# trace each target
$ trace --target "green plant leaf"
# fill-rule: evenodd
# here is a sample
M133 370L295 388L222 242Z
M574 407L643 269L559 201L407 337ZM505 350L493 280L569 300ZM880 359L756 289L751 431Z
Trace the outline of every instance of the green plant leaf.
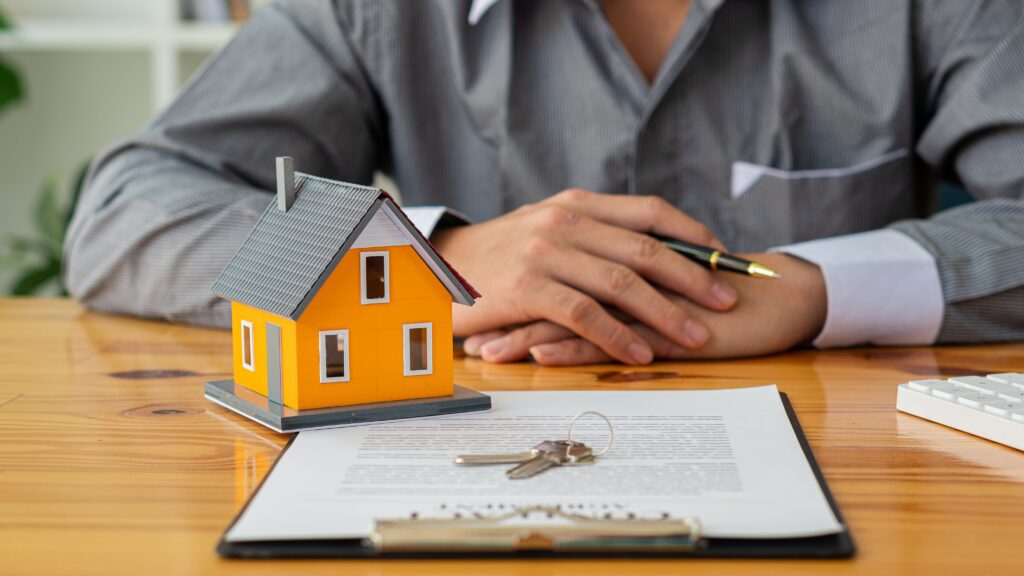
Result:
M12 104L22 99L24 95L24 91L20 76L15 70L1 60L0 61L0 111Z
M0 250L0 268L6 268L10 269L23 268L28 260L30 260L29 255L25 250L16 248L9 243Z
M24 97L24 89L19 75L11 66L0 60L0 112L9 105L20 100ZM12 28L10 21L0 8L0 30L6 30Z
M0 267L14 269L18 275L9 287L9 293L13 295L33 294L52 285L56 285L61 295L67 295L61 276L63 260L63 241L91 164L91 159L78 167L70 183L70 198L63 199L65 189L60 186L61 180L56 177L50 177L40 186L33 213L34 233L30 236L12 236L0 237Z
M89 159L81 166L73 179L69 201L64 213L63 232L61 239L62 244L68 230L76 208L80 196L91 167L92 159Z
M11 286L10 293L17 296L25 296L37 293L48 284L55 281L59 281L60 275L60 267L59 263L49 262L42 266L26 270L19 276L14 281Z
M52 243L35 238L19 237L11 237L7 243L7 252L24 257L29 256L34 256L49 259L53 253L53 248Z
M63 211L60 206L58 180L52 176L46 180L40 190L35 208L34 217L37 229L46 240L55 242L59 244L63 236L64 218Z

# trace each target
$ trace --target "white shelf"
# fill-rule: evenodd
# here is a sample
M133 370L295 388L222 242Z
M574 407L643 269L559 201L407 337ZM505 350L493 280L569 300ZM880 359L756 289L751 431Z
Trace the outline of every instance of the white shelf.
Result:
M173 41L181 50L212 51L217 50L227 43L235 34L239 28L239 24L231 23L180 23L172 32Z
M153 111L159 111L171 102L184 80L181 68L182 57L191 54L207 54L217 50L229 41L238 29L238 24L227 22L219 23L182 21L179 0L22 0L1 0L15 28L0 32L0 53L52 54L57 57L71 53L86 54L108 54L112 52L134 52L147 55L150 62L150 98ZM253 5L262 5L266 0L253 0Z
M171 49L187 51L214 51L227 43L237 30L237 25L228 23L181 23L166 27L128 22L110 22L56 21L20 21L17 28L0 32L0 51L17 52L63 52L83 50L88 51L131 51L150 50L164 44Z

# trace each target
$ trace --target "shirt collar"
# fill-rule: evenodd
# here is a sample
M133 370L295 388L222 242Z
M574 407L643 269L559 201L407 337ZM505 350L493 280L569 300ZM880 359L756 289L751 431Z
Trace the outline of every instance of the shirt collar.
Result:
M476 25L491 7L498 3L501 0L472 0L468 16L468 23L471 25ZM695 0L703 5L703 7L709 11L714 11L721 4L723 0Z
M468 23L471 25L476 25L488 10L500 0L473 0L468 15Z

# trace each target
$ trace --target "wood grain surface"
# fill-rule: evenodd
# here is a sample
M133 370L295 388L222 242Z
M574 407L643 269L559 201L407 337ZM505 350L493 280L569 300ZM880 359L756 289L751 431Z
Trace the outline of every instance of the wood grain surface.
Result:
M637 369L606 365L553 370L527 363L498 366L461 358L455 362L458 383L483 390L598 389L703 389L775 383L789 394L816 455L850 525L860 552L855 559L838 561L608 560L576 561L229 561L215 556L215 543L274 460L287 439L205 401L202 382L231 376L230 333L91 313L66 300L0 300L0 574L364 574L369 575L416 574L669 574L1024 574L1024 453L982 440L895 411L896 384L919 377L1024 371L1024 345L807 351L750 360L661 364Z

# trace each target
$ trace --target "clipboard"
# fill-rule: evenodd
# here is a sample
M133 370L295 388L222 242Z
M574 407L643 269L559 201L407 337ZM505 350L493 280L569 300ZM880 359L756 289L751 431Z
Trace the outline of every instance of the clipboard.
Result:
M595 557L674 558L846 558L854 556L856 548L850 531L816 461L787 395L780 392L780 398L803 452L832 511L843 528L841 532L815 537L748 539L702 537L697 518L628 519L616 520L576 516L556 510L538 507L516 511L525 517L533 513L565 515L569 529L550 531L546 529L531 530L528 524L502 530L500 524L504 517L433 519L392 519L379 521L375 533L367 539L288 540L231 542L222 537L216 548L217 555L229 558L396 558L591 558ZM244 512L244 506L225 532L225 537ZM476 540L458 538L460 534L476 534ZM281 453L291 447L292 438ZM273 465L263 480L273 473ZM262 483L249 500L262 488Z

